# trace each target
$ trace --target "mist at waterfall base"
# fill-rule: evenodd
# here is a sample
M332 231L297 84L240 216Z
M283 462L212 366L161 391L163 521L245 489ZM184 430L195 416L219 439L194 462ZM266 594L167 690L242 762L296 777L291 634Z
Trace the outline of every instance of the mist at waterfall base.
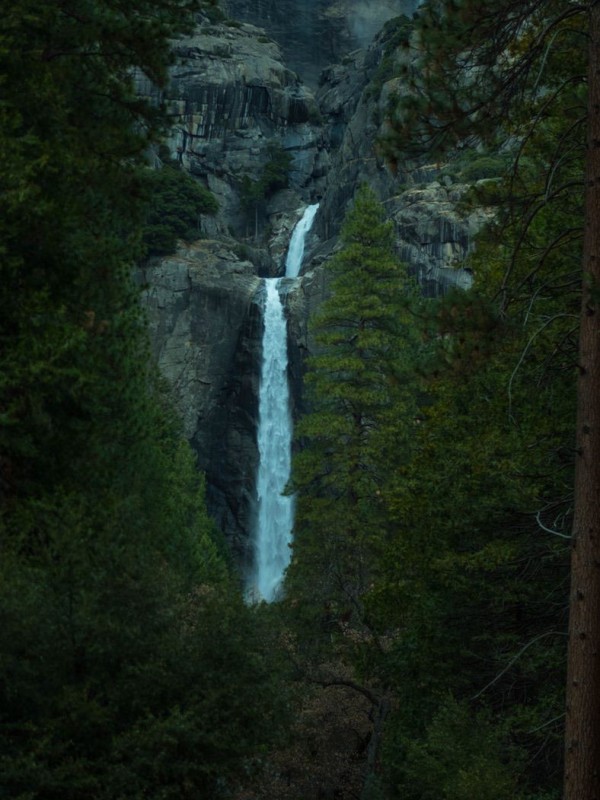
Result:
M247 593L250 601L273 602L280 595L283 579L291 557L291 546L294 515L294 497L283 494L290 476L293 427L288 379L287 326L280 294L280 278L265 279L266 294L259 399L259 419L257 436L259 456L259 463L256 485L258 508L254 539L254 566ZM309 205L292 233L286 263L286 278L296 278L301 268L306 237L319 205Z

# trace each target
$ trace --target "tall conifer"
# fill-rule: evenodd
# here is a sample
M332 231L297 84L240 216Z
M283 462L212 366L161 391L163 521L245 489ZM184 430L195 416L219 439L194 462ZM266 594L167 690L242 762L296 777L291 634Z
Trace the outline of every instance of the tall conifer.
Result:
M11 0L3 5L0 32L0 574L0 795L25 800L93 800L218 797L248 768L281 719L268 640L231 580L203 501L202 482L152 366L141 311L130 273L140 252L144 192L140 172L148 146L155 141L165 121L159 104L137 94L135 80L157 91L166 84L171 39L192 26L196 0L60 1Z
M391 120L405 145L416 130L417 147L429 146L442 152L473 135L486 143L516 143L516 161L541 129L554 142L545 159L546 176L542 191L520 203L509 195L505 209L515 220L520 213L523 226L508 263L502 288L503 307L514 301L514 273L530 227L550 204L579 203L585 180L585 197L579 228L584 230L578 365L575 494L573 523L566 739L565 800L591 800L598 797L600 767L600 580L598 547L600 511L600 424L597 404L600 357L597 298L599 252L598 191L600 164L598 160L598 116L600 73L598 64L600 7L597 0L576 3L535 0L491 2L472 0L431 0L423 4L418 27L424 60L412 79L415 93L397 104ZM572 228L547 231L550 239L524 283L516 284L519 291L544 273L544 266L554 250L573 246ZM539 295L535 291L528 300L532 309ZM542 293L552 291L547 281ZM565 164L571 165L565 181Z
M331 277L330 294L311 323L318 352L310 358L307 379L309 412L299 421L298 434L302 447L293 466L293 486L299 492L295 550L299 575L312 561L319 565L306 585L318 580L320 597L356 604L369 585L379 542L386 538L381 499L391 461L401 447L395 424L401 404L413 406L414 394L410 379L415 335L409 309L415 293L394 249L393 224L385 219L384 209L368 187L360 188L344 223L341 236L342 247L326 265Z

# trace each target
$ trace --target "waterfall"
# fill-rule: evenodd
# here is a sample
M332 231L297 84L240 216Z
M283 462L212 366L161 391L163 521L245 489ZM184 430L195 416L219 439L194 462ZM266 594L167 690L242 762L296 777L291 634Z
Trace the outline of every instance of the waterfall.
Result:
M292 421L288 385L287 326L279 291L280 279L265 279L266 294L259 399L258 447L259 459L257 482L258 511L254 539L254 571L249 592L252 599L270 602L277 599L286 569L290 561L294 508L293 497L282 494L290 477L291 463ZM318 208L316 204L308 207L293 231L286 261L286 277L297 277L301 267L304 250L304 242Z
M285 273L286 277L294 278L298 276L302 263L304 251L305 238L313 223L319 204L314 204L307 207L302 217L295 227L291 237L286 260L286 266Z
M255 539L255 579L253 588L259 599L269 602L275 599L286 568L290 559L290 546L293 521L293 498L282 494L290 475L292 426L287 375L287 329L278 287L278 279L266 279L266 302L264 316L263 355L259 400L259 419L258 436L259 464L257 480L258 510L257 527Z

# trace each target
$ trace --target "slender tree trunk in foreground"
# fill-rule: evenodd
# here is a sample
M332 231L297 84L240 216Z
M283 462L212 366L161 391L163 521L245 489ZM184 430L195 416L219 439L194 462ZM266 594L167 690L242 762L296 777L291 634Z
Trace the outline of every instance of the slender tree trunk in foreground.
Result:
M566 696L567 701L565 751L565 800L600 800L600 0L592 0L589 5L588 124L585 185L585 221L577 415L577 449L575 479L575 515L573 524L568 665Z

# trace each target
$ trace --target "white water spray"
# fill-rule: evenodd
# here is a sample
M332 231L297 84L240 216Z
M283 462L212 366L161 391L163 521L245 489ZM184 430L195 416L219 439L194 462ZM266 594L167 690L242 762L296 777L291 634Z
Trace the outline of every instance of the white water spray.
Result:
M287 327L279 291L280 279L265 279L266 297L264 316L263 351L259 395L259 414L258 439L259 461L257 480L258 509L256 530L254 538L255 554L254 574L250 590L251 599L269 602L277 599L286 569L290 562L294 507L294 498L283 494L290 476L291 464L292 422L288 387ZM313 222L318 207L316 203L308 207L293 231L286 262L286 277L297 277L302 264L305 238Z

